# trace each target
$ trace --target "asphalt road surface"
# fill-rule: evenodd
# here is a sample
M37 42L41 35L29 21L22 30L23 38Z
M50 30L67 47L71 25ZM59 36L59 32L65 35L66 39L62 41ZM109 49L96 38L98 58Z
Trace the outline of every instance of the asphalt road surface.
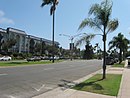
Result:
M78 60L76 61L66 61L58 63L42 65L37 65L20 67L2 68L0 68L0 98L30 98L39 94L44 93L53 89L57 87L63 83L63 80L69 81L73 81L83 77L98 70L102 68L102 61L100 60Z

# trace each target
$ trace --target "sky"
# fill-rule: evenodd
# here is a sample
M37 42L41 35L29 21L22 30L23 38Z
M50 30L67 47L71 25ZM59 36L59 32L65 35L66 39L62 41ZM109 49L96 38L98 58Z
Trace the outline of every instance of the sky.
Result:
M42 0L0 0L0 28L6 29L6 28L10 27L18 29L25 31L28 35L33 35L39 37L41 37L47 39L52 40L52 16L50 16L50 5L46 6L42 8L41 6ZM59 42L61 47L66 48L64 49L69 49L69 44L70 42L69 37L65 36L60 36L60 34L65 34L70 36L74 36L79 34L82 33L89 33L102 34L100 31L94 30L88 27L81 31L77 31L80 24L84 19L88 17L88 12L92 4L98 3L100 4L102 0L59 0L59 3L56 9L55 20L55 41ZM113 0L112 14L111 17L113 20L114 18L119 20L119 27L113 32L107 35L107 43L112 40L113 37L119 35L117 34L121 32L126 38L130 39L130 13L129 8L130 10L130 4L129 0L123 0L125 1L119 0ZM99 47L103 48L102 36L97 36L90 42L93 46L97 43L99 43ZM78 36L74 38L74 41L78 39L80 37ZM84 49L84 45L79 48ZM108 45L107 48L108 50Z

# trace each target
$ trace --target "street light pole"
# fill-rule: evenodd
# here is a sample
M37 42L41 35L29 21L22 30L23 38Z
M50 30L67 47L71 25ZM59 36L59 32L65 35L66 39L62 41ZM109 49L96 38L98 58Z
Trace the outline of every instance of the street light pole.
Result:
M55 47L54 42L54 38L55 26L55 9L53 12L53 27L52 34L53 32L52 37L52 41L53 49ZM54 63L54 52L52 52L52 54L53 58L52 63ZM55 4L53 3L54 8L55 6Z
M81 32L80 34L79 34L72 36L64 34L59 34L60 36L64 36L69 37L70 43L70 55L71 53L70 59L72 62L73 56L74 43L73 42L74 38L82 34Z
M73 50L74 46L73 39L75 39L71 36L70 40L71 40L70 46L71 56L71 62L73 58Z

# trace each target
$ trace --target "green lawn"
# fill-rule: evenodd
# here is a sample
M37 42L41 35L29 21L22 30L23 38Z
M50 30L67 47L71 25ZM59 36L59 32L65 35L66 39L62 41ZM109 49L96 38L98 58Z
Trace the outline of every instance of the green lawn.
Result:
M111 66L113 67L124 67L125 63L125 62L120 63L122 64L116 63Z
M119 89L122 75L108 74L107 73L107 78L103 80L101 80L102 75L100 74L98 74L89 79L79 84L72 88L74 89L84 91L95 93L104 94L104 95L117 96Z
M23 60L19 61L15 60L13 61L0 61L0 67L9 66L21 66L28 65L41 64L51 64L53 62L48 60L42 61L34 61L36 62L32 61L28 62L25 60ZM61 60L55 60L55 63L63 61Z

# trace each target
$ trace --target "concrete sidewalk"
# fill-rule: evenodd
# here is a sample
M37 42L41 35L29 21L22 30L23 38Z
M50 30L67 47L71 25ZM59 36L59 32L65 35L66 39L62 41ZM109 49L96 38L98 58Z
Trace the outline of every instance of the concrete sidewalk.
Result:
M123 73L121 86L120 89L118 96L118 98L130 98L130 69L129 68L125 68Z
M130 98L130 92L129 94L130 90L130 69L126 68L113 68L111 67L107 69L107 73L118 74L123 74L121 85L119 92L118 97L114 96L110 96L98 94L88 92L73 90L74 89L69 89L61 88L59 87L53 90L48 92L32 98ZM103 72L101 71L102 70L98 71L90 75L80 79L76 81L73 82L79 83L85 80L98 73L99 73Z

